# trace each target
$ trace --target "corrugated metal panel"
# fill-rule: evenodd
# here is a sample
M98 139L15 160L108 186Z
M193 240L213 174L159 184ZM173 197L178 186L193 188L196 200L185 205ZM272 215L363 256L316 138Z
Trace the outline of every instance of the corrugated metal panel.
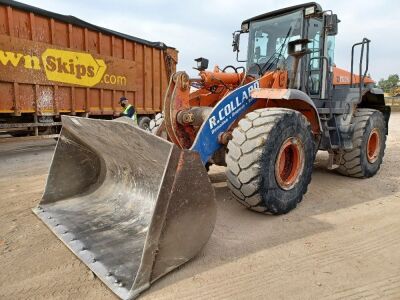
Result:
M94 30L94 26L85 22L79 24L89 24L89 28L66 22L47 16L5 5L11 1L0 1L0 113L10 113L17 115L24 113L37 113L37 115L56 115L62 113L76 114L87 113L94 115L117 115L121 110L117 100L124 94L137 108L140 114L148 114L161 111L162 98L168 82L168 72L165 60L166 55L172 59L174 73L177 59L177 51L172 48L153 47L151 42L141 43L127 38L123 38L123 34L113 35Z

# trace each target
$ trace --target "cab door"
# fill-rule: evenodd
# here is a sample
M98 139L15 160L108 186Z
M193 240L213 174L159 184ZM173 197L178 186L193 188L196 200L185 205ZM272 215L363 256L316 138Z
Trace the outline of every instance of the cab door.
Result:
M311 98L315 98L320 99L323 86L324 86L322 82L323 79L321 66L323 63L322 59L320 59L323 55L324 38L323 31L323 18L312 18L308 20L308 24L307 37L310 41L308 45L309 50L311 51L306 62L305 70L307 70L306 87L307 94L309 94Z

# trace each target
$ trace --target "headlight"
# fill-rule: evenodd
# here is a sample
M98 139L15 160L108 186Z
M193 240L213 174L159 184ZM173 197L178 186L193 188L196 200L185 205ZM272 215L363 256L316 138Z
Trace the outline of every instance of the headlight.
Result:
M195 60L197 64L197 67L193 69L197 69L199 71L203 71L207 69L208 67L208 63L209 63L208 59L202 57L195 59Z
M313 6L309 7L308 6L305 10L305 16L312 15L315 13L315 7Z

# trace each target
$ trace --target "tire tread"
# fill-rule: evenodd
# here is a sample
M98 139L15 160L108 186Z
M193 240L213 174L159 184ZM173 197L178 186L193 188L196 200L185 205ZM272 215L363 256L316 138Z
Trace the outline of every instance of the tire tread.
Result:
M228 185L235 199L248 208L255 211L265 213L279 214L283 212L271 203L267 205L261 199L259 188L259 180L260 162L265 142L266 141L281 119L290 114L296 115L304 120L311 132L310 125L304 116L300 113L293 110L282 108L258 109L248 114L238 123L238 127L233 130L233 138L228 144L228 152L226 157L227 167L227 177ZM311 175L306 183L306 187L311 180ZM251 146L244 151L243 146ZM302 200L301 196L298 202Z

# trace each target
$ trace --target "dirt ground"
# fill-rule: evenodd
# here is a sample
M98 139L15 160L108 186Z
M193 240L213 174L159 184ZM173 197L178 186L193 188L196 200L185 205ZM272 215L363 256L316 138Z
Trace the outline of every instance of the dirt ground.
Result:
M326 170L326 155L318 155L310 188L303 201L296 210L287 215L275 217L262 215L246 210L231 197L225 182L223 168L212 168L210 175L217 194L218 210L217 224L209 242L196 258L157 282L140 299L224 299L361 299L400 299L400 112L392 115L385 159L381 170L375 178L362 180L347 178ZM36 206L41 196L55 144L54 140L34 142L0 144L0 299L115 299L114 295L63 245L31 211L32 207Z

